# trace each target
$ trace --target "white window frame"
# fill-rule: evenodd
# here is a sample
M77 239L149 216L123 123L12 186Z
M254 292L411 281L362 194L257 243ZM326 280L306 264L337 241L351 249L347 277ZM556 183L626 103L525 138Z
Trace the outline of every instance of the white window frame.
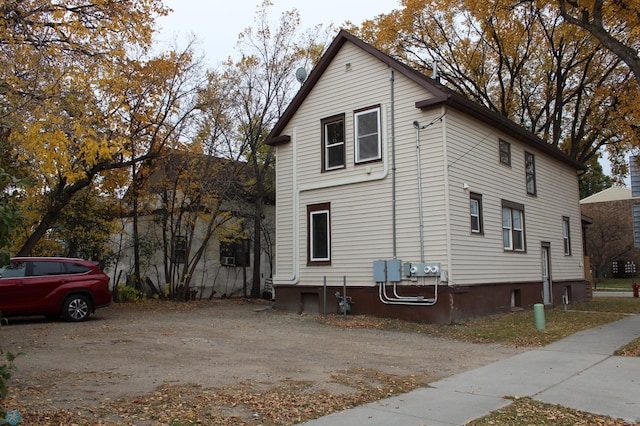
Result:
M482 194L470 193L470 230L472 234L483 234L483 229L482 206ZM474 218L477 225L477 227L474 227ZM473 210L475 205L475 211Z
M346 168L345 151L345 139L346 134L345 123L345 115L342 114L321 120L322 126L323 148L323 164L322 171L328 171ZM327 126L341 122L343 141L332 142L328 141L329 133L327 130ZM340 165L331 166L329 163L330 159L330 150L339 148L341 146L342 148L342 157Z
M381 160L382 151L381 146L381 110L379 106L361 110L354 113L354 122L355 156L355 164ZM376 132L363 134L360 134L360 129L359 122L360 118L366 115L375 114L376 114ZM375 135L377 140L376 154L372 156L366 157L361 157L361 142L366 138L370 138Z
M307 206L308 214L308 264L329 264L331 261L331 225L330 204L327 203ZM326 216L326 229L323 229L326 247L326 256L319 257L315 252L315 245L317 237L315 230L315 219L321 216Z
M502 210L503 247L504 251L526 252L525 229L524 206L518 205L503 201ZM516 241L520 241L520 245L516 246Z
M570 218L565 216L564 215L562 219L563 227L563 239L564 255L567 256L571 256L571 250L570 227Z

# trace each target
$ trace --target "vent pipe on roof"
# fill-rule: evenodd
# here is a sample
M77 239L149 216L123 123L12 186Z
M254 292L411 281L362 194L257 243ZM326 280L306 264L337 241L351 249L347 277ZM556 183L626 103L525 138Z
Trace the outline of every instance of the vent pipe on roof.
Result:
M432 74L431 78L439 82L439 77L438 60L434 59L432 65Z

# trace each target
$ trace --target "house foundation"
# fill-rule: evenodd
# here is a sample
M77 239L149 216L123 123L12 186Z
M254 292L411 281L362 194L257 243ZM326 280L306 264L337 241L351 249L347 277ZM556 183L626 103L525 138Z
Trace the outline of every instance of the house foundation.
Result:
M432 305L386 304L379 299L379 286L348 286L346 292L349 302L348 315L368 315L385 318L391 318L421 323L451 324L478 317L532 308L535 303L542 303L542 282L529 282L527 283L502 283L462 286L439 285L437 289L437 300ZM275 308L284 311L313 314L327 314L344 313L340 304L344 288L339 286L307 285L275 285ZM589 281L584 280L578 281L554 281L552 288L552 306L560 306L566 303L591 300ZM435 285L403 285L398 287L398 293L407 297L418 297L422 296L426 299L433 299L435 295ZM387 285L387 294L393 294L392 286Z

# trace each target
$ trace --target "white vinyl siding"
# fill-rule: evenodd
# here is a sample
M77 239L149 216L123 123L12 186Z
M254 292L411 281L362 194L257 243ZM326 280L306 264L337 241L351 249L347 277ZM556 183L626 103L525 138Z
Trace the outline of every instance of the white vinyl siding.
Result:
M419 214L417 181L416 132L412 121L434 124L420 131L422 189L426 262L440 262L449 279L449 285L471 285L487 283L540 281L540 250L530 250L516 254L503 250L502 217L502 199L526 205L525 244L538 248L541 240L550 242L552 254L562 255L562 232L556 219L556 226L549 226L550 219L558 216L579 217L578 182L574 169L507 135L449 107L419 111L414 102L430 98L430 94L399 73L395 73L396 206L397 258L405 262L420 261ZM391 105L389 67L347 41L282 132L292 137L291 142L277 147L277 214L276 273L273 281L296 278L293 264L297 264L299 284L321 284L325 276L329 285L341 285L345 276L348 286L375 285L372 279L372 261L393 258L391 139ZM331 264L307 266L307 246L306 205L331 202ZM355 143L355 113L373 105L379 105L380 161L358 165ZM322 174L321 127L318 120L345 113L345 168ZM579 244L574 247L574 257L552 258L554 279L583 279L583 269L575 260L583 255ZM538 197L527 196L523 181L525 174L525 149L535 155ZM482 235L470 238L470 192L481 194ZM510 143L511 167L499 167L499 139ZM571 235L581 235L580 221L571 221ZM293 259L293 241L297 236L298 258Z

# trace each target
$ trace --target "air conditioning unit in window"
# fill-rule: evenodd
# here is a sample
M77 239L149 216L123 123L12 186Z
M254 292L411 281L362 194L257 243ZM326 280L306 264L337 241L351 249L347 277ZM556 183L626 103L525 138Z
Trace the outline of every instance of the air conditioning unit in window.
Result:
M231 256L223 256L221 259L221 265L224 266L235 266L235 257Z

